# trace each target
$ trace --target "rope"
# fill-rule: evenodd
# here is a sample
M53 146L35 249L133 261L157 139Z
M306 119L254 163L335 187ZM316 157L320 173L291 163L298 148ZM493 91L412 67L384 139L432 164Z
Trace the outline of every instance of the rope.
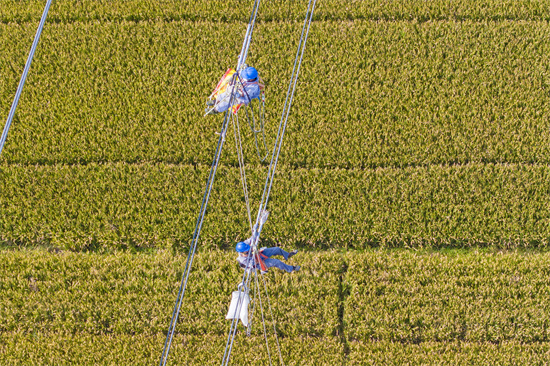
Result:
M236 321L236 311L235 311L231 325L222 361L222 366L228 365L233 344L235 334L238 323L238 318ZM248 268L244 271L241 283L246 287L248 287L250 280L250 271ZM253 251L249 250L246 263L249 263L253 256ZM239 294L238 304L241 300L241 294Z
M260 130L256 130L256 122L254 115L253 108L247 104L245 104L245 112L249 126L254 135L255 143L257 154L261 162L265 161L265 160L269 154L266 144L264 125L265 112L265 98L262 92L258 98L259 104L259 108L260 126L261 126ZM258 142L257 134L261 132L262 134L263 140L262 140L266 154L263 158L261 157ZM249 104L253 102L249 95L245 88L245 84L238 75L238 79L241 85L242 90L248 99ZM250 118L248 110L250 107L250 113L252 116L253 126L250 122ZM260 81L258 79L258 84Z
M296 85L303 57L315 6L317 0L309 0L308 6L300 40L288 89L283 110L278 132L266 181L264 188L256 222L258 223L262 212L267 206L274 178L276 168L288 120L288 118L294 95Z
M196 224L190 249L188 255L177 298L174 308L166 339L160 361L160 365L165 366L167 363L170 349L178 319L181 306L185 292L195 253L206 210L210 196L222 151L223 145L225 141L225 136L228 124L229 112L226 112L222 125L221 131L214 159L210 171L205 192L203 198L199 215Z
M23 73L21 78L12 104L9 113L6 123L4 127L2 135L0 139L0 156L2 151L17 107L26 79L28 73L32 63L33 57L39 41L47 16L52 0L48 0L45 7L29 54L25 65Z
M237 155L239 163L239 168L244 195L247 211L249 223L251 231L253 230L249 200L244 162L244 156L242 150L242 143L238 119L238 115L233 115L232 120L234 132Z
M262 275L262 280L263 282L269 309L271 316L276 341L277 345L278 352L280 360L282 366L284 366L284 364L281 352L276 329L276 325L272 310L270 303L269 296L266 283L264 278Z
M263 308L261 300L261 292L259 295L259 300L262 318L262 320L264 335L266 343L267 353L268 351L269 364L272 365L272 361L268 342L267 333L265 325L265 321L264 317ZM255 273L256 286L258 286L258 291L260 292L258 280L258 278L257 269ZM264 282L264 288L265 286L265 280ZM279 349L279 353L280 355L280 351Z
M247 28L242 48L238 60L236 71L238 72L243 64L245 64L248 52L252 38L252 34L253 32L258 10L261 0L255 0Z
M257 155L261 162L265 161L265 160L269 154L265 141L265 137L264 122L263 120L265 117L262 106L265 102L261 101L259 103L259 112L258 112L260 120L260 129L256 131L256 121L252 107L250 107L250 112L251 118L249 117L248 108L245 108L246 115L248 124L250 128L254 135L255 144ZM258 143L258 133L262 133L262 142L264 146L264 149L266 153L263 159L260 153L260 149ZM251 119L253 124L251 124L250 119Z
M254 312L255 314L257 292L259 292L259 288L258 290L256 285L254 288L254 292L253 305L251 314L249 318L249 325L247 328L247 336L249 336L251 335L253 319L254 319Z

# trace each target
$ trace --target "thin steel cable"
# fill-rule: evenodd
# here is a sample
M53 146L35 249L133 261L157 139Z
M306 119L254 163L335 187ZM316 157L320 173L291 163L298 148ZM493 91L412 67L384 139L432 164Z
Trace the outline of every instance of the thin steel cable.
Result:
M256 121L253 110L252 105L252 100L246 91L245 84L238 75L238 79L240 83L242 90L246 95L248 99L249 103L244 108L248 124L251 130L254 135L255 143L257 154L261 163L265 160L269 154L265 141L264 123L263 119L265 116L262 112L262 106L265 105L265 99L259 97L253 99L258 99L259 103L259 113L261 130L256 130ZM262 133L263 141L264 148L267 154L262 158L260 154L260 150L258 144L258 139L257 134L261 132ZM251 125L250 119L251 114L253 123ZM250 115L249 114L249 108L250 110Z
M237 115L233 115L232 119L235 141L237 154L239 165L239 169L244 195L247 212L249 224L251 231L253 230L250 207L248 191L247 187L246 174L244 162L244 156L242 150L242 143L239 125L238 119Z
M237 320L234 327L232 333L231 331L228 338L228 342L226 345L226 349L224 353L224 361L222 361L222 365L227 366L229 362L231 353L238 324L238 320ZM248 287L250 282L250 271L245 271L245 275L248 274L246 278L246 287ZM239 303L241 300L241 294L239 294ZM249 251L249 255L250 257L250 253L253 251ZM243 278L245 277L243 274ZM236 316L236 311L235 314ZM229 349L228 347L229 344ZM227 353L227 358L226 356Z
M27 76L31 66L35 51L37 47L47 16L52 0L48 0L46 4L34 39L19 83L16 92L15 96L10 109L6 123L4 127L2 135L0 139L0 156L6 141L9 130L16 111L17 107Z
M252 37L253 32L255 23L257 16L257 14L261 0L255 0L247 28L243 45L238 61L236 71L238 72L241 66L245 64Z
M203 198L192 241L188 255L177 298L163 350L160 361L160 365L165 366L167 363L169 353L181 307L182 301L184 296L196 249L208 203L216 174L225 138L228 122L229 113L227 111L222 124L222 128L216 149L216 153L212 164L207 182L207 186Z
M247 336L250 336L252 331L252 322L253 322L256 305L257 299L257 290L258 290L255 285L254 288L254 294L252 311L250 316L249 317L249 325L247 328Z
M276 140L263 194L256 221L256 228L259 223L262 212L267 206L275 172L286 127L288 120L289 113L292 103L295 90L308 36L315 6L317 0L309 0L301 36L298 46L296 57L294 63L292 75L289 84L289 89L286 97L278 133ZM228 364L234 339L234 333L229 346L229 352L227 355L226 365ZM256 243L259 238L261 227L259 227L256 239ZM226 346L226 354L227 352L227 344ZM273 329L276 333L276 328ZM225 361L225 352L224 359Z
M259 221L261 213L267 206L277 164L288 119L288 116L292 101L304 51L310 24L313 17L313 13L315 6L316 0L309 0L305 18L292 72L280 122L277 136L272 156L264 189L260 203L256 224Z
M238 320L233 319L228 336L224 353L222 360L222 366L227 365L229 361L235 331L238 324ZM248 287L250 279L250 272L248 268L245 268L242 279L241 283ZM249 250L246 263L250 263L250 260L253 256L253 251ZM239 302L241 296L239 294Z
M185 268L171 320L169 328L160 361L160 366L166 366L171 345L175 331L188 279L195 253L207 206L222 150L227 129L230 109L225 114L213 164L212 165L207 183L207 187L201 205L201 210L199 214ZM251 40L252 33L258 10L260 4L260 0L255 0L250 22L249 23L238 62L237 70L245 62ZM235 89L236 81L234 76L232 82L233 88L231 93L230 106L232 106L235 96Z
M284 366L284 362L282 356L278 339L278 335L276 329L276 323L273 314L271 306L268 292L264 277L262 275L262 280L263 282L269 309L271 316L274 332L275 337L277 345L277 349L279 354L280 361L282 366Z
M263 330L266 343L266 346L268 354L269 360L269 364L272 365L272 359L270 354L270 350L267 335L267 331L265 325L265 320L264 316L263 307L261 299L261 292L259 295L259 299L260 307L262 318ZM260 289L259 287L257 269L255 275L256 285L258 286L258 290L260 293ZM264 282L264 287L265 285L265 280ZM280 349L279 352L280 354Z

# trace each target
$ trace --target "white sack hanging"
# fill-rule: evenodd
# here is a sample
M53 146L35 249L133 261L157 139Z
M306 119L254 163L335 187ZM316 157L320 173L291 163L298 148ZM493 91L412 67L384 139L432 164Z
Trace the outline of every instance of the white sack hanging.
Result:
M227 314L225 319L240 319L245 327L249 326L248 325L248 307L250 300L249 296L247 292L237 291L232 292L232 298L230 306Z

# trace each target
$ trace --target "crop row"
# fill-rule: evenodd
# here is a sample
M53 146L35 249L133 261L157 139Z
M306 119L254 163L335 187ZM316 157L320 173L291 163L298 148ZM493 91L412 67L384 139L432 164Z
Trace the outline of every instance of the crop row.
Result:
M519 342L504 342L500 344L465 342L427 342L419 344L407 344L387 342L353 342L348 353L343 348L334 337L326 338L288 338L278 339L281 345L284 365L381 365L496 365L542 365L547 362L550 345L546 343L526 344ZM159 362L164 335L147 336L141 335L92 336L84 333L71 336L50 333L33 335L14 333L0 334L0 362L11 365L30 364L153 364ZM225 337L208 335L198 336L187 336L175 335L169 358L169 364L202 365L220 365L224 351ZM238 336L231 355L231 365L253 364L269 364L264 340L255 338L251 339ZM271 344L272 364L279 365L279 357Z
M285 274L272 270L266 276L273 310L285 363L342 364L343 357L353 364L537 364L548 354L550 330L548 287L548 253L536 252L463 251L425 252L376 250L363 252L331 253L299 253L292 261L302 264L301 273ZM148 363L159 357L186 255L173 255L166 251L136 254L122 253L104 254L2 250L0 254L0 273L4 279L0 285L0 363L51 363L55 361L67 363ZM240 280L240 272L231 252L201 252L197 255L173 345L172 357L192 364L219 363L225 345L228 323L224 318L231 292ZM243 328L239 327L233 357L235 363L267 363L260 325L255 323L252 338L245 338ZM270 336L270 347L274 346L274 338ZM271 355L277 360L277 353L272 349Z
M268 207L271 216L262 233L264 242L313 248L388 246L477 246L494 245L504 247L526 246L547 247L550 239L550 211L548 200L550 193L550 168L542 166L470 164L463 166L437 166L367 170L294 170L282 165L278 168ZM91 164L83 166L6 166L0 172L0 239L4 244L28 246L38 245L76 250L110 250L118 248L187 247L192 235L209 168L155 164L132 165L116 163L101 165ZM238 168L220 167L201 234L200 246L224 248L249 235L250 231ZM248 177L252 216L254 220L266 173L266 167L248 168Z
M544 1L514 0L499 1L495 0L463 0L450 2L441 0L428 2L415 0L381 2L372 0L362 1L331 0L318 2L314 20L350 20L365 19L394 21L399 20L430 20L451 19L462 20L466 19L483 20L550 20L550 13ZM84 0L75 5L70 1L64 0L54 2L50 10L49 21L53 23L83 21L146 21L151 20L176 21L180 20L203 21L247 21L253 3L234 0L221 2L212 0L206 1L145 1L141 0L107 1ZM259 21L282 21L302 19L307 5L307 1L278 0L262 2L258 17ZM44 3L36 0L23 2L15 0L0 0L0 23L38 21L43 11Z
M479 162L510 163L548 163L550 155L549 135L550 105L549 80L550 26L545 22L366 22L326 22L313 24L280 161L291 166L355 168ZM234 64L245 28L241 24L202 22L124 22L118 23L50 24L46 27L1 160L10 164L67 164L112 161L138 162L151 161L181 164L210 164L220 123L220 117L202 118L205 99L224 70ZM301 23L264 23L257 26L248 62L258 68L267 85L267 145L273 143ZM35 29L35 24L2 25L0 48L0 115L7 115ZM242 119L245 135L245 153L249 162L257 161L252 137ZM234 154L224 158L224 163L235 164Z
M53 254L40 250L27 252L2 251L0 268L3 280L0 286L0 332L57 333L68 335L85 334L97 335L138 334L152 336L167 331L187 255L174 256L168 251L152 254L134 255L126 252L109 255L65 253ZM339 322L337 314L339 273L343 261L335 254L300 255L288 262L292 264L299 263L304 266L304 272L289 274L271 271L265 280L270 298L268 306L262 279L261 283L263 311L267 329L273 329L270 306L280 337L309 336L335 336ZM225 318L233 292L242 279L242 272L233 253L215 251L196 256L181 313L177 331L187 335L227 335L230 323ZM262 335L260 308L257 304L252 325L252 334ZM254 288L249 295L254 299Z
M435 254L429 255L400 251L383 255L373 252L359 255L350 261L347 278L349 295L345 303L344 324L349 339L364 342L371 340L400 343L445 342L461 341L468 342L489 342L496 344L507 342L537 343L550 341L550 302L548 295L550 273L547 254L522 254L464 252L457 255Z
M0 333L0 363L14 365L25 364L90 364L117 365L126 364L141 365L158 363L166 336L158 334L153 336L137 335L112 335L94 336L87 334L77 334L73 336L53 333L39 333L34 335L17 333ZM342 365L344 358L343 345L334 337L313 338L309 337L279 338L284 365ZM176 335L173 340L168 364L197 365L220 365L223 356L227 337L210 335L190 336ZM259 364L263 365L267 364L280 365L274 339L270 338L271 363L263 337L247 337L237 334L231 354L231 365Z
M525 343L513 341L499 343L485 342L462 342L458 341L440 342L425 342L418 344L405 344L397 342L379 342L374 341L370 342L351 342L349 356L347 360L347 365L462 365L543 365L547 363L550 344L546 342L536 343Z

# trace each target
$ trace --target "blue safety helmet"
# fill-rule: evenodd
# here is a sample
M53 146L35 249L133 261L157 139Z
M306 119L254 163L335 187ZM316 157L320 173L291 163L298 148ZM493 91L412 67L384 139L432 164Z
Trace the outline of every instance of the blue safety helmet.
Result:
M245 79L247 81L254 81L258 78L258 74L257 70L253 67L246 67L241 73L241 78Z
M250 247L250 245L249 245L244 242L238 242L236 246L236 251L240 253L243 253L249 251Z

